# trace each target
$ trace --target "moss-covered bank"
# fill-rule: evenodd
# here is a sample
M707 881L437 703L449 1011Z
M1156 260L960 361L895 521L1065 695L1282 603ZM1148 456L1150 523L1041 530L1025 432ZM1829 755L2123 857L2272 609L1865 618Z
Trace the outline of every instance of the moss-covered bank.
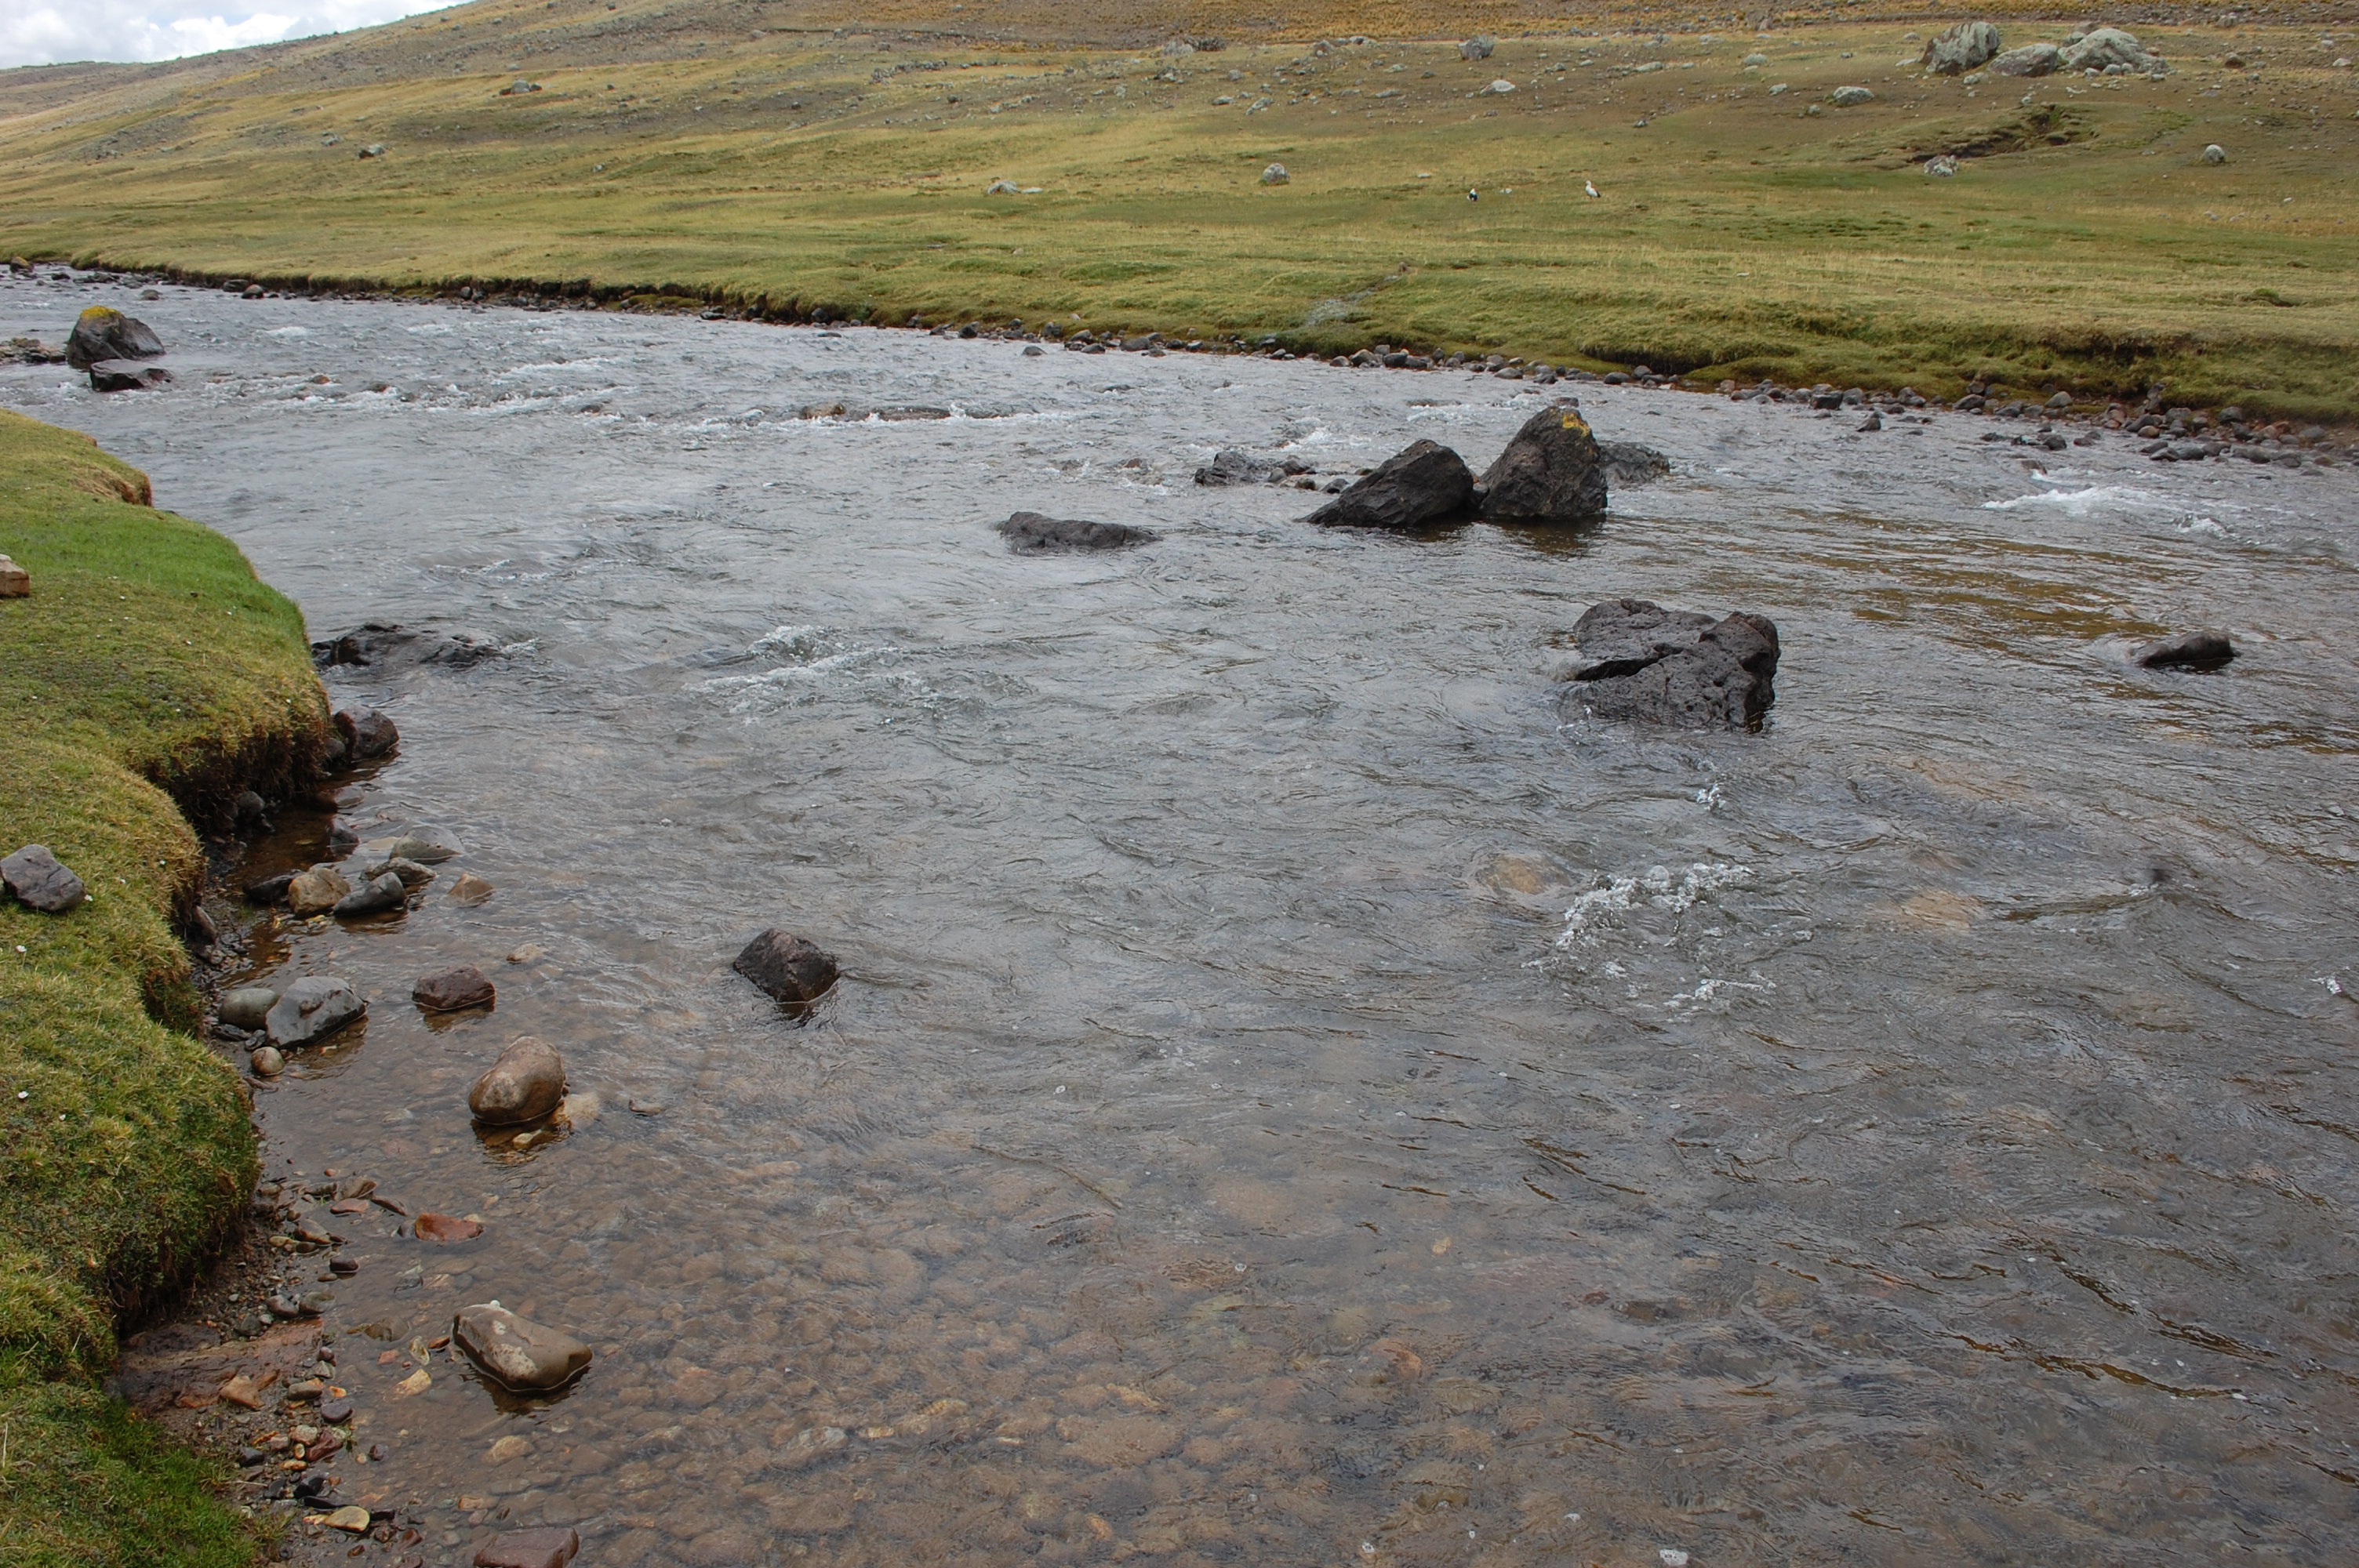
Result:
M214 1497L205 1464L168 1444L97 1389L113 1362L119 1324L178 1290L227 1235L256 1175L255 1141L238 1076L190 1033L200 1011L179 929L192 909L205 864L192 823L217 820L239 789L281 795L309 781L328 739L327 712L295 605L259 581L234 545L196 524L151 508L147 479L77 434L0 412L0 549L31 572L33 595L0 604L0 852L44 842L92 889L92 899L64 916L0 903L0 1416L7 1454L0 1486L0 1558L13 1564L237 1564L253 1555L242 1521Z

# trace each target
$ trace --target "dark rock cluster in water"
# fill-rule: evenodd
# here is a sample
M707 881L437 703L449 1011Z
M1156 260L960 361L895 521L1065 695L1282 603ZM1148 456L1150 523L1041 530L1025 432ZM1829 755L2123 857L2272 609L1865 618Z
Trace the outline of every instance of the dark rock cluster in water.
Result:
M1445 524L1477 515L1488 522L1509 524L1565 525L1593 520L1606 510L1611 466L1574 401L1563 400L1532 416L1478 481L1458 453L1431 440L1419 440L1357 481L1305 521L1322 526L1353 526L1404 531ZM1617 455L1619 466L1647 478L1668 470L1668 461L1647 449L1626 445Z
M1581 656L1560 703L1566 715L1649 722L1681 728L1745 730L1756 728L1774 699L1773 681L1779 653L1777 627L1763 616L1742 612L1722 616L1669 609L1645 600L1616 599L1593 606L1576 623L1571 636Z

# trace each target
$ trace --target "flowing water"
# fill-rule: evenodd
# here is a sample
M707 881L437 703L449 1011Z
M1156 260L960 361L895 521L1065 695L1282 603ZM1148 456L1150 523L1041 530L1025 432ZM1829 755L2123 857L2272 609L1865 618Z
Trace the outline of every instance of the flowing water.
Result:
M2354 863L2359 863L2354 471L2146 463L2118 437L2030 460L1960 415L1866 436L1799 408L1581 386L1599 433L1661 448L1676 470L1577 535L1474 526L1419 539L1319 532L1299 491L1194 487L1192 467L1230 444L1346 470L1430 436L1483 463L1548 393L1493 379L1180 355L1023 355L1015 343L589 314L234 298L39 282L0 287L0 330L58 337L81 304L127 301L172 343L170 391L100 400L60 366L0 374L5 403L88 431L153 475L158 502L224 529L326 635L369 618L479 633L506 650L473 668L331 673L332 690L388 710L405 740L346 814L366 837L430 824L465 847L406 919L288 928L265 973L341 973L373 1000L367 1022L258 1097L274 1170L371 1175L407 1206L483 1217L480 1240L431 1248L383 1212L342 1222L361 1268L330 1311L365 1440L391 1450L341 1487L426 1511L430 1562L463 1562L490 1529L574 1523L590 1565L1147 1561L1158 1563L2346 1563L2359 1547L2359 1263ZM1580 611L1616 594L1772 616L1784 637L1777 708L1760 734L1702 737L1558 719L1553 669ZM406 1399L410 1344L488 1297L590 1339L599 1360L562 1398L500 1400L447 1358ZM470 1129L465 1087L510 1038L558 1044L580 1097L570 1130L527 1148ZM799 1022L729 971L738 947L775 924L839 954L845 980ZM1018 508L1155 526L1161 542L1114 557L1013 557L987 525ZM2219 624L2242 655L2212 675L2137 672L2123 652L2162 630ZM430 1024L407 1002L413 978L459 961L493 973L497 1011ZM498 886L480 909L441 895L462 869Z

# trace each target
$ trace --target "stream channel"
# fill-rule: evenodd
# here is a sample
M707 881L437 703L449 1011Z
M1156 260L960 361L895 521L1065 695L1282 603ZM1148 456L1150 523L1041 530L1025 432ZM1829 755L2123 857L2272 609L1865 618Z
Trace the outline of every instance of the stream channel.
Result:
M427 1518L426 1561L462 1564L494 1530L573 1525L586 1568L750 1563L2343 1563L2359 1554L2359 1079L2354 470L2146 461L2118 435L2056 453L1980 439L2028 427L1949 413L1866 434L1794 405L1203 355L1086 354L875 330L136 289L44 277L0 284L0 331L59 340L84 304L123 304L166 338L173 386L103 399L60 365L0 371L0 403L90 433L153 476L158 502L226 532L327 637L370 619L488 637L501 651L470 667L326 671L334 699L382 707L404 738L344 811L364 838L431 826L464 847L406 915L345 925L243 911L262 980L339 974L371 1000L367 1019L256 1095L272 1175L364 1174L408 1208L481 1217L479 1239L432 1247L383 1209L354 1217L326 1320L376 1463L341 1485ZM1193 469L1230 445L1345 474L1428 436L1484 465L1531 410L1571 390L1602 436L1659 448L1675 470L1578 533L1471 526L1416 538L1312 529L1296 489L1197 487ZM1776 705L1760 733L1705 736L1558 719L1554 669L1582 609L1615 595L1772 617L1784 639ZM440 1355L424 1393L397 1395L420 1342L488 1298L591 1341L596 1364L562 1396L512 1400ZM528 1148L470 1127L469 1082L521 1033L564 1053L578 1114ZM748 937L777 925L838 954L845 978L809 1019L792 1019L729 969ZM1114 556L1015 557L989 527L1015 509L1149 525L1161 541ZM2137 641L2216 624L2242 656L2205 675L2131 668ZM460 962L493 976L496 1010L430 1021L408 1004L414 979ZM288 816L254 867L314 859L326 820ZM480 908L444 896L462 870L498 889Z

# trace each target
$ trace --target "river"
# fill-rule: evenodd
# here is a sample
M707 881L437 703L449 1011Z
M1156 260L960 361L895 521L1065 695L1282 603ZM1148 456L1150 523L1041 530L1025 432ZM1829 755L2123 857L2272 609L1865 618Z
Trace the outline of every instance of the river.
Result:
M2344 1563L2359 1547L2358 1076L2355 470L2147 462L2120 436L2056 453L1979 439L2029 427L1947 413L1869 434L1788 404L1199 355L1092 354L864 330L127 288L0 283L0 331L60 339L82 304L125 304L168 340L170 389L102 399L61 366L0 371L0 404L86 431L153 476L158 502L226 532L325 636L371 618L479 634L504 650L471 668L329 672L336 697L382 706L405 738L346 814L366 837L431 825L465 849L406 918L256 932L264 975L342 974L373 1000L367 1022L258 1096L273 1172L364 1173L408 1206L483 1217L480 1240L434 1249L358 1216L328 1322L377 1464L342 1484L428 1515L427 1561L462 1563L491 1528L574 1524L588 1568L766 1563ZM1473 526L1414 539L1304 527L1312 495L1190 481L1217 447L1290 453L1341 473L1429 436L1484 464L1531 410L1570 390L1602 436L1653 445L1675 469L1578 535ZM1558 719L1554 666L1582 609L1615 595L1772 617L1784 642L1775 708L1760 733L1700 736ZM447 1358L411 1399L403 1347L487 1298L588 1338L599 1360L562 1398L497 1400ZM467 1084L516 1034L555 1043L580 1097L571 1130L526 1148L470 1130ZM845 979L810 1018L789 1018L729 969L740 946L778 925L838 954ZM988 526L1016 509L1152 526L1160 542L1111 557L1013 557ZM2209 675L2132 669L2135 642L2201 624L2230 630L2242 656ZM495 1011L430 1022L408 1003L414 978L466 961L498 982ZM497 886L477 909L441 895L462 869Z

